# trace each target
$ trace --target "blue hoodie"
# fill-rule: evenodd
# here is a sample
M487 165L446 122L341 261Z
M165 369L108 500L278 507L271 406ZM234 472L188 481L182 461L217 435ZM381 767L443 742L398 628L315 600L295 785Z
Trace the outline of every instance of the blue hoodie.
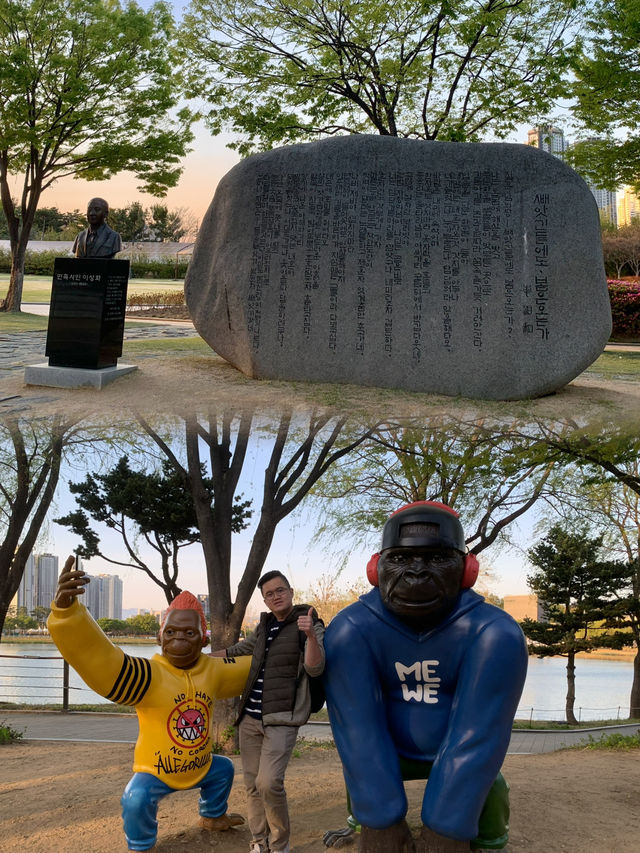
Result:
M433 763L422 806L422 821L436 833L459 840L474 839L478 833L478 819L489 790L500 769L509 744L512 723L525 680L528 650L521 629L507 613L489 604L471 589L462 590L451 613L438 625L425 633L415 632L384 607L377 588L338 614L328 627L325 636L326 667L325 684L329 714L355 817L363 826L380 829L393 825L406 816L407 802L397 756Z

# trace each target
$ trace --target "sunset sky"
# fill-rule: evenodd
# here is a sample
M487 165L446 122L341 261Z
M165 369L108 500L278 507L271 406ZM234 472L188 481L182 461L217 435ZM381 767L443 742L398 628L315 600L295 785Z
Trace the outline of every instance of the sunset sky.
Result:
M104 197L112 207L124 207L135 201L140 201L145 208L161 200L171 209L183 207L189 209L200 222L212 199L219 179L240 160L238 155L225 146L229 137L212 137L204 125L198 125L192 151L185 159L183 172L178 185L162 199L140 193L136 188L137 182L135 176L129 173L122 173L107 181L89 181L67 178L56 181L41 197L40 207L58 207L61 211L86 210L87 202L93 197ZM18 197L20 184L16 178L13 195Z

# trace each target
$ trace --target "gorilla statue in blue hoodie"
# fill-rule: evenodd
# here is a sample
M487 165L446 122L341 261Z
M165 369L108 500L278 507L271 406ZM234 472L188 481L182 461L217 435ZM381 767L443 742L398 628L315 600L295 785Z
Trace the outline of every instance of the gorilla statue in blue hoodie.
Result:
M350 826L361 825L360 853L460 853L471 850L501 850L507 844L509 811L508 786L499 772L508 747L512 724L525 680L528 650L521 629L507 613L491 605L471 589L478 575L477 557L467 552L462 526L455 511L442 503L423 501L404 506L391 515L383 529L381 550L370 559L366 572L374 588L336 616L325 633L325 686L330 720L343 767L351 813ZM427 779L421 813L423 826L414 840L405 818L407 809L404 779ZM325 834L326 846L341 846L349 830Z

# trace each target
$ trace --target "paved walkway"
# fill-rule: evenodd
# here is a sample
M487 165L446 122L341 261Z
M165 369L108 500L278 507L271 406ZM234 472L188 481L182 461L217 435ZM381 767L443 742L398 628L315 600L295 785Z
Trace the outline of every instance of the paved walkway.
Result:
M25 366L45 361L46 331L24 331L22 332L0 334L0 370L22 370ZM180 338L198 336L193 325L190 321L179 321L167 322L148 320L139 320L140 325L125 327L124 341L166 338ZM640 346L615 344L606 346L606 351L640 351Z
M102 713L18 711L0 710L0 721L23 733L25 740L54 740L82 742L102 742L135 743L138 732L137 716L133 715ZM528 754L550 752L569 746L589 741L590 736L597 740L604 733L617 732L628 736L640 731L640 724L623 724L610 727L596 727L578 731L528 730L514 730L507 753L514 754ZM332 736L329 723L310 723L300 729L300 736L307 739L330 740Z
M23 370L25 366L45 361L46 331L25 331L16 333L6 333L0 334L0 370ZM192 337L197 334L192 324L187 321L172 323L147 322L142 325L125 327L124 341L166 338L175 338Z

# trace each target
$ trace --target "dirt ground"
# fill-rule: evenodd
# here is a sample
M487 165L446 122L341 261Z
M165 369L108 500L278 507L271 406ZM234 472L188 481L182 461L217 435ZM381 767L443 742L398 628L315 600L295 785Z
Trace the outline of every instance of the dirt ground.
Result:
M390 411L398 419L445 415L467 418L485 416L555 419L570 417L585 424L628 423L630 428L636 428L640 415L640 382L616 380L584 374L554 394L534 400L506 402L500 401L480 401L352 385L250 379L203 344L195 353L179 343L169 355L140 349L127 353L127 344L120 363L136 364L138 369L99 391L92 389L59 389L25 385L23 370L0 371L0 414L36 414L42 418L60 412L81 417L110 419L129 417L133 408L148 415L169 416L212 406L218 409L249 410L277 413L284 409L318 407L347 412L352 416L368 422L389 418Z
M46 742L31 742L0 747L0 849L5 853L119 853L126 850L119 814L119 797L129 777L133 749L131 745ZM638 853L640 833L640 764L638 752L574 750L541 755L508 756L503 770L511 786L512 817L509 853ZM327 853L321 839L325 830L345 825L344 787L336 750L312 746L293 759L286 778L292 819L292 853ZM247 826L216 834L205 833L197 827L197 791L173 793L160 804L157 853L184 851L191 853L247 853L250 837ZM229 809L246 815L239 757L235 757L236 774ZM408 783L410 804L409 823L416 829L419 825L419 809L423 782Z

